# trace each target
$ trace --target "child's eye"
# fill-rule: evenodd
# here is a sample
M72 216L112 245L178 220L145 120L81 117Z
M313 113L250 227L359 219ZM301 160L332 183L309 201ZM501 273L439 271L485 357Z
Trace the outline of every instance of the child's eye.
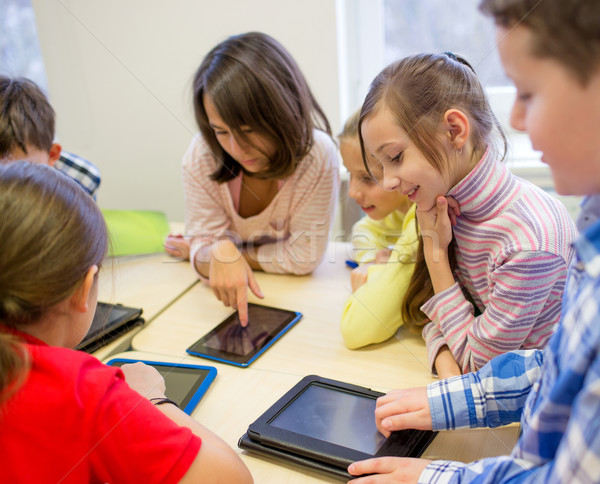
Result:
M401 152L397 154L397 155L390 159L390 163L397 163L401 161L402 161L403 153L404 152Z
M522 102L526 102L530 100L532 96L528 93L523 93L519 92L517 95L517 99Z
M227 131L218 130L214 130L215 135L218 136L223 136L228 134Z

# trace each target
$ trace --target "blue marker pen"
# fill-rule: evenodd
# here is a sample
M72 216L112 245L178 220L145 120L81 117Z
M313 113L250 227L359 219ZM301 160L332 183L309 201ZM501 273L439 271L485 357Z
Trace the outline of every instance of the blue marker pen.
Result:
M359 264L357 262L350 260L346 260L345 262L347 266L353 269L357 267L358 267Z

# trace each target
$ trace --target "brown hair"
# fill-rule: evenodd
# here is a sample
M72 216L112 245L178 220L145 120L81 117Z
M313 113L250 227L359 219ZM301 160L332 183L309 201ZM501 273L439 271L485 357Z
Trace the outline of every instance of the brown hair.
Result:
M72 295L82 282L90 267L100 264L106 252L108 236L104 220L100 211L94 202L76 182L50 166L22 162L0 165L0 209L3 219L0 229L0 323L10 328L21 329L40 320L49 309ZM23 351L14 336L0 332L0 391L6 397L4 390L13 391L14 385L10 383L19 380L28 365Z
M575 75L582 85L586 85L589 80L600 64L600 3L596 0L483 0L480 5L480 10L485 14L493 16L497 24L509 28L521 24L533 33L532 54L537 57L554 59Z
M0 76L0 158L6 158L16 147L27 154L27 147L31 146L49 152L54 139L55 121L55 113L47 98L40 88L31 80L24 78L11 78L4 76Z
M447 157L439 140L444 113L451 108L459 109L468 117L471 127L471 137L474 154L483 153L487 146L504 158L506 151L506 137L491 109L483 88L471 66L463 59L452 54L421 54L405 58L386 67L372 82L362 108L359 123L359 133L363 121L384 105L393 112L398 124L408 135L411 141L441 174L452 173L453 163ZM426 319L420 308L434 293L424 257L421 237L414 272L403 302L403 315L407 326L415 328L424 324ZM360 139L365 166L369 171L362 135ZM448 249L452 267L454 267L454 251L453 246ZM499 135L500 143L495 143L494 127Z
M313 128L319 128L331 135L331 130L328 120L313 95L297 64L283 46L270 36L259 32L251 32L230 37L213 48L203 60L195 75L193 85L193 101L196 120L202 135L220 164L219 168L211 175L212 179L222 183L236 177L243 168L222 149L208 121L203 102L205 94L209 96L220 116L238 139L248 142L248 138L242 127L248 127L255 133L262 136L275 147L275 154L271 156L268 172L252 175L261 178L285 178L294 172L297 164L310 150L313 144Z

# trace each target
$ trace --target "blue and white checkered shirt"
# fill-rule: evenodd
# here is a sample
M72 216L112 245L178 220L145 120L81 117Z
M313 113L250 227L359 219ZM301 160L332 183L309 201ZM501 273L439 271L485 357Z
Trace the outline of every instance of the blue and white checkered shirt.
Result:
M91 196L95 198L96 192L100 185L100 173L97 167L87 160L76 155L65 151L61 151L60 158L55 162L54 167L73 179L85 189Z
M477 372L433 383L427 388L434 430L488 426L493 427L521 420L522 433L510 456L488 458L469 464L446 461L435 461L428 465L419 478L419 483L451 483L462 482L495 483L504 482L535 483L600 483L600 222L591 226L575 243L576 258L570 269L563 299L563 316L545 351L515 351L496 357Z

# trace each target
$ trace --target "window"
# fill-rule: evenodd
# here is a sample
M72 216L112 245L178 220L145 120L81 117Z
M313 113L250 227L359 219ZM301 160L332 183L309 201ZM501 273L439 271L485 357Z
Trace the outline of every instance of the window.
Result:
M0 58L0 73L4 75L26 77L32 80L47 92L47 79L38 41L34 13L30 0L0 0Z
M515 90L511 82L504 74L496 47L493 21L479 12L478 7L480 0L336 0L340 75L340 101L342 122L360 106L367 92L371 81L384 66L397 59L421 52L451 52L462 55L474 68L487 91L492 108L506 132L509 144L507 162L513 172L550 192L554 191L551 174L548 167L540 161L541 154L533 150L527 135L513 130L509 125L510 113L515 95ZM560 197L574 217L579 211L579 197Z
M511 149L508 156L511 161L539 166L539 154L532 150L526 135L515 132L509 125L509 117L515 90L503 71L496 48L493 21L478 11L479 0L338 0L340 59L342 85L341 92L341 115L344 120L361 105L373 77L387 64L403 57L422 52L442 52L449 51L462 56L473 66L488 93L493 108L510 138Z

